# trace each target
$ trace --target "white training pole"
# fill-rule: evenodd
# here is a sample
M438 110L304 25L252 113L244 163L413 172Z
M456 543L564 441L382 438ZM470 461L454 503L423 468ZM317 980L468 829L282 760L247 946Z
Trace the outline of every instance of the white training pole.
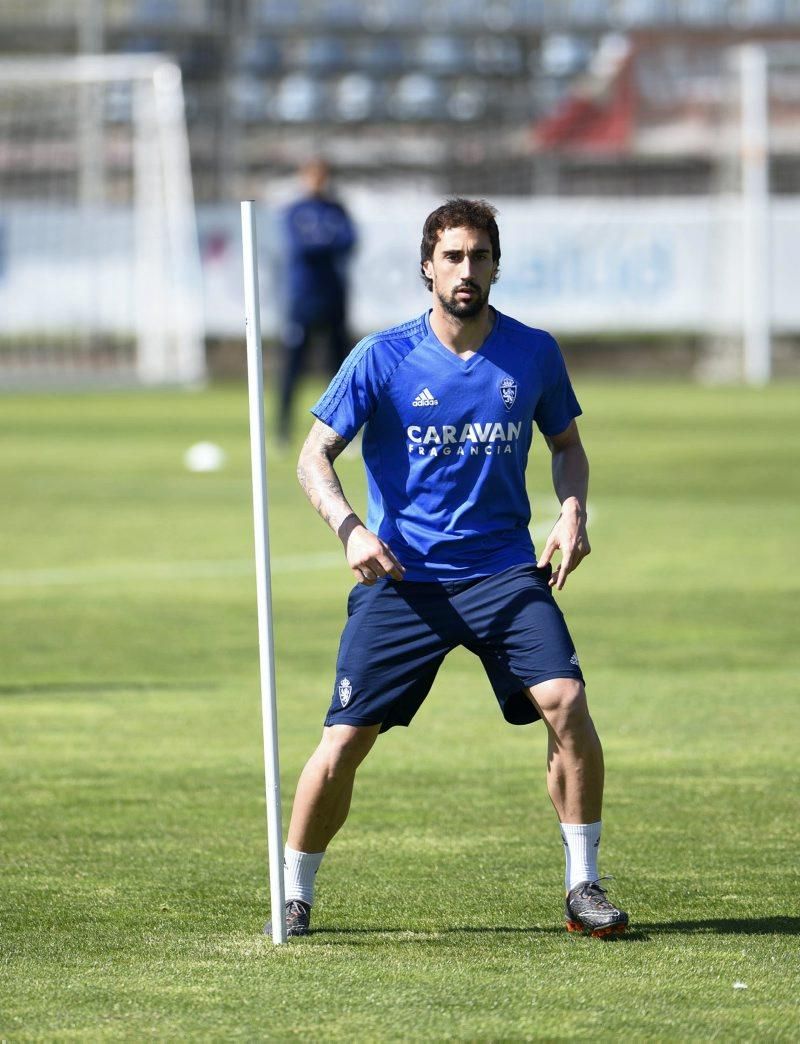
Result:
M283 873L284 858L281 817L274 652L272 617L263 392L263 369L257 260L257 238L254 201L243 201L241 205L249 404L259 646L267 818L272 934L274 944L286 943L287 938Z

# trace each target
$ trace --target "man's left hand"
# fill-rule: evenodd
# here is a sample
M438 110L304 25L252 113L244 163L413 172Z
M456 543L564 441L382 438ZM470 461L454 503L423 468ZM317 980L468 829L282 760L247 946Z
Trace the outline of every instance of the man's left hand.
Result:
M537 563L539 568L549 564L556 550L561 550L561 559L559 565L555 567L548 586L557 590L563 590L567 577L591 551L586 528L586 513L576 498L568 498L562 505L561 515L551 531L542 554Z

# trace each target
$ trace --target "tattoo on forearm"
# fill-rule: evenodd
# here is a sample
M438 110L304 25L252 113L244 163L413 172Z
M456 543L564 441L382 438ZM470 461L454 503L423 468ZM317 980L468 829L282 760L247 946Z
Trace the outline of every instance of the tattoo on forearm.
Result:
M320 433L313 429L301 454L297 470L298 480L310 502L326 523L337 533L347 517L355 513L345 498L339 479L333 468L332 461L347 445L346 441L328 429Z

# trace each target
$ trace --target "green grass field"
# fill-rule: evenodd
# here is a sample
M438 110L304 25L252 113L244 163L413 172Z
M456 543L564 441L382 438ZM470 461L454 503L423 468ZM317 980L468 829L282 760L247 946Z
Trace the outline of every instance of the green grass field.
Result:
M756 390L578 382L585 440L593 468L590 529L594 550L561 596L587 675L591 707L605 746L608 779L601 870L615 875L611 895L630 911L634 930L611 944L566 934L562 925L562 849L544 787L544 730L504 725L476 661L454 653L413 727L384 736L361 771L351 818L321 870L313 936L276 948L260 933L268 908L246 392L240 385L196 393L8 397L0 402L0 642L1 964L0 1035L3 1039L275 1039L364 1040L598 1038L795 1040L800 1032L798 845L800 422L796 384ZM321 731L349 580L336 542L303 499L290 457L270 461L273 573L285 819L298 772ZM546 531L554 513L545 452L537 439L529 473L535 515ZM218 474L189 474L181 463L185 448L206 438L224 446L230 463ZM342 459L342 481L360 503L361 463Z

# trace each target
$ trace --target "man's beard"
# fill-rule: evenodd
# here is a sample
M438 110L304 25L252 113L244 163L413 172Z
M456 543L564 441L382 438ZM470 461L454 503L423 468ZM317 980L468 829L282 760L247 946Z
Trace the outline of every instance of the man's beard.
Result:
M459 319L470 319L476 317L483 309L488 301L490 290L488 289L483 293L475 283L468 283L456 288L448 298L437 289L436 294L445 311L452 316ZM467 287L477 292L474 298L464 301L457 300L456 295L457 291Z

